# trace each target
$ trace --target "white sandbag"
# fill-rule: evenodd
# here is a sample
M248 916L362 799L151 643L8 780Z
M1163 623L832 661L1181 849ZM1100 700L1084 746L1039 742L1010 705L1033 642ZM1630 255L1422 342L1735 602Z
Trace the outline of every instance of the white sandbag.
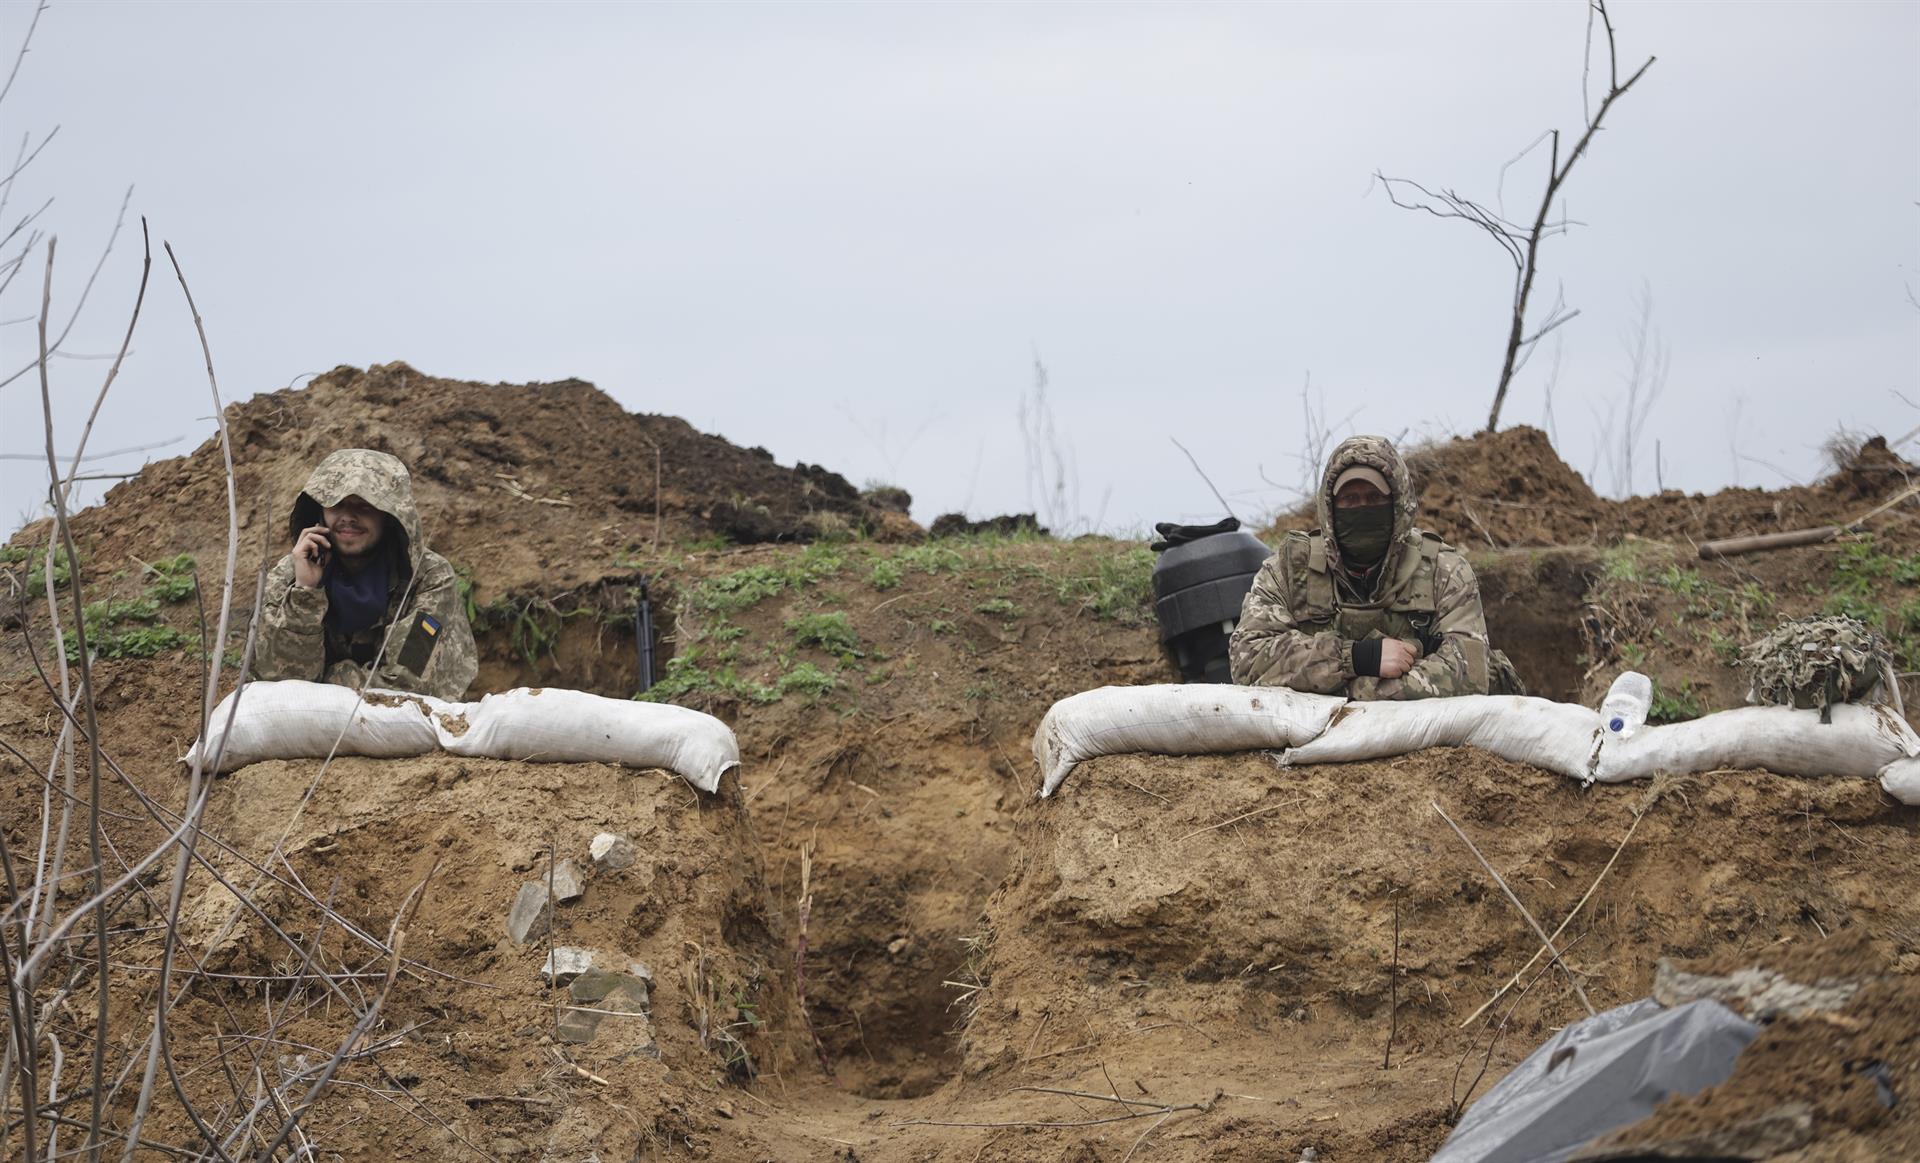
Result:
M711 715L670 704L622 700L555 688L520 688L500 694L488 694L478 702L456 705L433 717L441 746L452 754L521 760L600 762L669 769L703 791L715 792L725 771L739 764L738 742L729 727Z
M1892 763L1920 753L1920 740L1904 720L1885 705L1842 703L1832 707L1831 723L1820 723L1820 711L1777 706L1748 707L1722 711L1683 723L1643 728L1628 739L1609 738L1592 776L1601 782L1620 782L1668 772L1683 773L1728 769L1760 768L1783 775L1873 777Z
M1357 761L1384 758L1436 746L1473 746L1513 761L1530 764L1574 778L1586 779L1603 730L1598 713L1586 707L1538 698L1503 696L1465 696L1405 701L1352 702L1331 722L1323 736L1287 751L1283 759L1290 764Z
M1049 797L1079 762L1101 755L1135 752L1181 755L1231 752L1288 747L1319 735L1344 698L1300 693L1282 688L1199 684L1100 687L1056 702L1046 714L1031 744L1043 775L1042 797Z
M1901 803L1911 806L1920 806L1920 758L1903 758L1887 765L1879 774L1880 783L1884 790Z
M332 754L391 758L422 755L437 750L440 741L429 715L450 705L424 696L371 689L364 700L355 690L340 685L291 681L251 682L223 699L214 710L206 739L195 743L182 762L203 761L209 771L217 757L221 773L263 760L323 757ZM240 704L228 731L228 715L237 696Z

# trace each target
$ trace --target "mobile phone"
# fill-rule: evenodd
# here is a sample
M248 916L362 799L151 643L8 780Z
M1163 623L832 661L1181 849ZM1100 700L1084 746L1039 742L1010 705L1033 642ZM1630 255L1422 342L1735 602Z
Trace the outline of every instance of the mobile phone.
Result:
M330 555L331 533L323 534L326 540L326 545L319 548L309 547L306 553L307 559L312 563L318 565L324 565Z

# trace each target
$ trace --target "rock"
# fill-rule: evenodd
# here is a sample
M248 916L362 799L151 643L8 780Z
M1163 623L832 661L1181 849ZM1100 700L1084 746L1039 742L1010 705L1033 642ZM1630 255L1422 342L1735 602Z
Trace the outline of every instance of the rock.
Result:
M527 882L522 885L510 910L507 922L507 933L516 944L524 944L545 934L551 927L553 910L544 883Z
M571 946L555 946L539 971L541 980L553 985L568 986L584 974L591 972L608 975L619 975L612 966L616 959L599 949ZM642 962L635 960L626 960L624 974L637 979L650 988L654 978L652 970Z
M905 949L908 943L907 938L903 936L893 939L886 947L888 954L893 955L898 955Z
M583 876L577 864L570 859L561 861L552 871L552 889L555 899L561 903L568 903L578 899L584 895L585 888Z
M593 968L599 955L595 950L571 946L555 946L540 970L542 980L554 985L567 986L582 974Z
M610 972L603 969L588 969L575 978L568 991L574 1008L568 1008L559 1021L558 1034L561 1041L578 1044L595 1041L603 1025L607 1025L611 1040L631 1049L655 1053L648 1009L650 994L646 981L630 974Z
M580 973L566 992L577 1006L593 1006L612 992L614 986L619 985L624 973L613 973L607 969L589 969L584 973Z
M1776 972L1758 967L1743 968L1725 976L1695 975L1678 969L1665 957L1658 960L1651 996L1663 1006L1670 1008L1704 998L1720 1001L1756 1022L1768 1022L1778 1017L1801 1018L1817 1012L1836 1012L1846 1007L1860 987L1860 981L1824 977L1810 984L1797 983Z
M636 858L632 842L622 835L603 831L595 836L589 845L589 853L596 871L620 871L632 866Z

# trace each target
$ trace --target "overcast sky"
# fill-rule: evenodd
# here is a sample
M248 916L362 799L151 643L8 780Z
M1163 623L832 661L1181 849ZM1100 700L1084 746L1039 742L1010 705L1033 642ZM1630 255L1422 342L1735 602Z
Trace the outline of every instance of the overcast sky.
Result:
M81 355L114 348L138 279L138 214L185 263L230 398L277 389L312 371L401 359L430 374L483 381L592 380L631 410L675 414L731 440L912 491L916 516L1032 510L1117 532L1220 512L1169 436L1189 446L1243 517L1274 509L1301 476L1303 381L1337 429L1438 436L1484 425L1505 337L1513 268L1471 228L1395 209L1371 181L1376 170L1458 190L1526 218L1539 200L1543 156L1500 168L1547 128L1580 129L1583 4L1034 4L90 3L54 0L0 114L0 150L60 129L12 191L6 227L51 196L39 225L60 235L55 318L70 305L132 184L131 220L68 347ZM1817 476L1822 442L1839 427L1905 434L1920 416L1920 4L1617 3L1622 75L1657 54L1567 183L1572 233L1545 243L1536 324L1558 290L1581 314L1547 339L1512 391L1502 425L1552 420L1561 454L1608 493L1621 488L1594 436L1624 406L1635 298L1645 288L1671 364L1646 426L1634 490L1651 491L1658 438L1665 484L1695 490ZM188 450L211 431L209 396L188 312L158 267L148 310L92 448L183 441L91 466L113 472ZM1055 439L1072 490L1063 507L1033 494L1020 415L1037 352L1047 369ZM38 384L31 375L0 389L0 454L40 451ZM59 445L70 447L105 364L65 359L54 366ZM0 527L14 529L44 494L44 466L0 460ZM37 310L42 257L0 297L0 320ZM0 325L1 376L32 360L32 323ZM25 31L34 0L3 0L4 63Z

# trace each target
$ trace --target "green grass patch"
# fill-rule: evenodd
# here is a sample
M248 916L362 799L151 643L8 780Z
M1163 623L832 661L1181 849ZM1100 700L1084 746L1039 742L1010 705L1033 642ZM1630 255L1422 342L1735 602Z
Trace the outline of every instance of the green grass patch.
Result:
M1023 612L1019 606L1009 599L1004 597L997 597L979 603L974 607L977 612L1011 619L1019 617Z
M184 553L142 564L150 580L145 590L147 596L157 601L170 604L184 600L196 591L196 561L190 554Z
M18 546L0 546L0 565L16 567L10 570L18 579L28 598L43 598L46 593L46 550ZM70 563L64 548L56 548L53 555L53 577L56 588L64 588L71 579Z
M859 657L861 653L857 636L844 612L798 614L787 621L786 628L792 634L796 647L814 646L844 658Z
M836 686L836 679L810 662L801 662L781 676L776 683L778 694L783 695L794 693L817 697L831 692Z
M160 611L158 602L149 596L136 599L113 599L88 603L83 612L88 647L97 659L150 658L186 644L189 640L186 635L158 621ZM69 631L64 636L64 648L69 662L78 663L80 656L78 636Z
M943 541L914 546L901 550L893 556L892 560L900 569L932 575L959 572L968 565L968 557L951 543Z
M1700 700L1689 684L1684 684L1678 689L1656 688L1648 714L1648 721L1655 724L1672 723L1699 718L1705 712Z
M776 564L752 566L702 581L694 586L687 597L690 607L698 612L725 616L748 608L783 592L812 586L821 580L839 574L845 565L845 559L838 547L816 542L792 560Z
M874 563L868 577L869 585L878 590L889 590L898 586L902 579L902 573L898 563L890 559L882 558Z
M1151 618L1153 591L1152 577L1156 558L1151 550L1143 546L1132 546L1117 554L1102 554L1093 559L1090 568L1077 569L1057 579L1056 588L1058 598L1100 618L1130 624L1142 624Z

